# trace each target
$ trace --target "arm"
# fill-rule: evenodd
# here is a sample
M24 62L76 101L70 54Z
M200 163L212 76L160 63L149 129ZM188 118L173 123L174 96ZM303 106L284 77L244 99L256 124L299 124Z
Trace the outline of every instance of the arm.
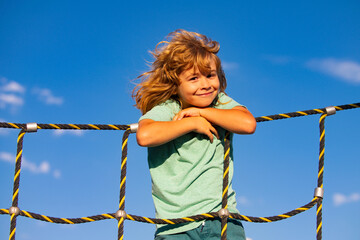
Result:
M202 108L188 108L181 111L174 117L174 120L181 120L187 117L201 116L213 124L221 127L225 129L234 133L241 134L251 134L255 132L256 128L256 121L252 114L244 107L236 106L235 108L229 109Z
M189 118L184 118L178 121L156 121L149 119L144 119L139 122L138 130L136 135L137 141L140 146L152 147L160 145L170 141L176 138L192 131L200 133L208 136L211 142L213 141L213 134L215 134L218 138L218 134L216 130L209 121L202 117L187 117Z

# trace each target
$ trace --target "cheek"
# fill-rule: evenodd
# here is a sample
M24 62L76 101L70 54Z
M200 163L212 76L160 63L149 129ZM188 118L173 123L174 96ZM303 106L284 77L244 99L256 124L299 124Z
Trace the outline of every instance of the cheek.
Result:
M182 84L181 88L180 85L177 90L177 94L180 99L183 99L186 95L186 90L185 92L186 88L185 90Z
M214 80L213 86L214 88L219 89L220 87L220 82L218 78L215 82Z
M180 95L184 95L182 96L188 95L194 93L195 90L196 92L196 86L195 88L194 84L182 84L178 89L179 96Z

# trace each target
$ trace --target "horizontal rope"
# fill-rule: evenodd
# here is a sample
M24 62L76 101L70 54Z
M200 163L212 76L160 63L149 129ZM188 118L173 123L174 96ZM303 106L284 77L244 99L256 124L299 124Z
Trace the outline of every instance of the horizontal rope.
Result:
M37 128L40 129L53 129L74 130L124 130L128 129L131 125L117 125L107 124L109 125L101 124L37 124ZM0 128L6 128L25 129L26 131L26 124L22 123L12 123L0 122Z
M48 222L60 224L78 224L91 222L109 219L116 219L115 213L109 213L91 216L78 218L64 218L52 217L30 212L28 211L21 210L19 215L30 218ZM127 214L127 219L129 220L146 223L157 224L176 224L197 221L216 218L219 218L218 212L211 212L187 217L171 219L164 219L143 217L135 215ZM311 202L301 207L286 213L281 214L276 216L266 217L255 217L247 216L236 213L230 213L229 218L237 219L246 221L251 222L261 223L272 222L281 220L289 218L312 208L319 200L319 198L314 198ZM0 214L9 214L9 209L0 209Z
M283 220L294 216L298 214L308 210L315 206L317 202L321 200L320 198L315 197L312 201L305 205L289 212L281 214L276 216L266 217L253 217L237 214L231 213L229 217L230 218L232 218L246 221L251 222L261 223L272 222Z
M256 120L257 122L261 122L268 121L284 119L298 117L307 116L311 115L318 114L326 113L326 108L321 108L323 109L316 109L301 111L273 115L257 117ZM360 103L356 103L352 104L349 104L337 106L334 106L334 107L337 111L346 110L357 108L360 108Z
M75 130L124 130L128 129L131 125L117 125L107 124L109 125L101 124L38 124L38 129L52 129ZM269 121L276 120L291 118L326 113L325 107L320 109L316 109L300 111L281 114L272 115L266 116L256 117L256 121L259 122ZM0 128L7 128L26 129L26 124L22 123L14 123L0 122ZM360 103L355 103L353 104L349 104L337 106L334 106L337 111L346 110L357 108L360 108Z
M47 216L22 210L20 210L20 214L18 215L34 219L53 223L64 224L78 224L91 222L109 219L115 219L115 213L109 213L91 216L79 218L60 218ZM0 209L0 214L9 214L9 210L7 209Z

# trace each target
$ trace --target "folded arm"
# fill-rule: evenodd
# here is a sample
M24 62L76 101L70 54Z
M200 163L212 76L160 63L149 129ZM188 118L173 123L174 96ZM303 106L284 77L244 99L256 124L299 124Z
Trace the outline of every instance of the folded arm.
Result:
M231 132L239 134L251 134L255 132L256 128L256 121L252 114L245 108L240 106L235 107L231 109L202 108L193 107L185 109L179 112L174 118L174 120L181 120L188 117L196 117L196 116L204 118L214 125L219 126Z
M139 122L138 130L136 135L138 144L141 146L151 147L163 144L190 132L196 132L208 136L211 142L213 141L213 134L218 138L219 138L218 134L214 126L215 125L219 126L231 132L239 134L251 134L255 132L256 126L256 121L252 114L244 107L237 106L231 109L199 108L193 107L184 109L174 116L173 121L156 121L149 119L144 119Z
M198 133L203 134L208 136L211 142L213 141L213 133L218 139L218 134L216 130L209 121L202 117L187 117L177 121L156 121L149 119L144 119L140 121L136 136L138 144L141 146L152 147L157 146L163 144L183 135L193 131Z

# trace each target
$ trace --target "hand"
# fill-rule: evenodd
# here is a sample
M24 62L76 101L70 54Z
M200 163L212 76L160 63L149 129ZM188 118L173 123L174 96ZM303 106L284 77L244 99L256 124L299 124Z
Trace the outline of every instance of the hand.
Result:
M180 120L186 117L201 117L201 116L200 112L201 108L191 107L189 108L184 109L179 112L174 116L173 121Z
M192 120L193 120L195 125L195 132L206 135L209 137L211 144L213 141L213 133L219 140L219 136L217 131L211 123L204 118L202 117L192 117L191 121Z

